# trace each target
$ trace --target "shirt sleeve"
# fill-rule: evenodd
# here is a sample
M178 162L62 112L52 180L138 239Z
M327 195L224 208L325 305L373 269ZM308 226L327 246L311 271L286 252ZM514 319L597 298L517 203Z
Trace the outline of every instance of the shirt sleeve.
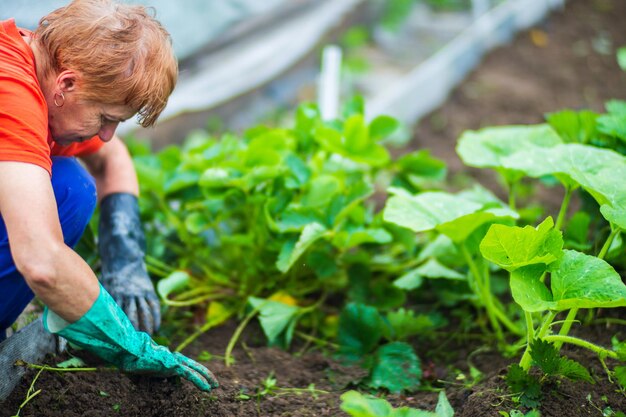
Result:
M0 74L0 161L14 161L32 163L45 169L51 174L50 149L47 140L48 133L46 104L41 92L35 82L22 78L19 73L11 73L10 69L5 68Z

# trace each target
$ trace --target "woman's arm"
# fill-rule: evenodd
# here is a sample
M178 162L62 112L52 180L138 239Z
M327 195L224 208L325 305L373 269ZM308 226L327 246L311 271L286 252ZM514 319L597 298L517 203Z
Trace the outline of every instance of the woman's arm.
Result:
M100 216L98 246L102 266L100 281L126 313L136 329L144 331L151 334L159 328L161 319L160 304L144 262L145 250L145 238L140 220L137 196L138 192L137 178L131 158L123 142L115 136L111 141L106 143L97 153L84 158L88 168L95 177L97 190L100 201Z
M1 161L0 166L0 210L6 226L12 255L17 268L33 291L47 306L69 322L74 322L86 313L99 295L99 282L90 268L72 249L65 245L57 211L56 202L48 172L39 166L27 163Z
M87 168L91 174L95 178L99 202L108 195L115 193L128 193L137 196L139 192L138 181L130 155L124 143L115 135L112 140L105 144L99 151L93 154L81 157L81 160L86 164Z

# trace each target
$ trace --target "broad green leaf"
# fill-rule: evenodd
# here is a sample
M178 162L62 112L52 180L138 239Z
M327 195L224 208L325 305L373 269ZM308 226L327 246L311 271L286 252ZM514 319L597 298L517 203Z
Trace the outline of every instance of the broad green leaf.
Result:
M405 340L410 337L432 330L435 326L435 324L429 316L421 314L417 315L412 311L401 308L396 311L389 312L386 317L393 331L396 340Z
M413 290L420 287L423 283L423 277L418 273L417 268L408 271L402 275L393 282L393 285L398 288L406 290Z
M386 148L382 145L375 143L358 153L344 155L356 162L369 165L373 167L380 167L384 166L389 163L390 159L390 155Z
M392 242L392 235L384 229L380 228L370 229L361 228L353 231L349 231L345 230L335 234L333 241L333 245L341 249L348 249L367 243L373 243L382 244Z
M65 369L72 368L80 368L87 367L87 365L84 360L78 357L72 357L69 359L61 362L56 365L59 368Z
M551 293L544 283L540 279L546 269L544 264L536 264L523 267L511 272L510 279L510 286L512 295L515 302L521 306L524 311L531 312L536 312L547 311L553 306L552 302L553 298Z
M311 250L307 256L307 263L313 270L318 278L324 279L331 277L337 273L339 269L337 265L337 260L335 254L329 250L319 249L321 250Z
M623 141L626 141L626 114L606 114L598 117L597 121L598 125L598 130L602 133L611 136L615 137Z
M169 295L174 293L188 286L190 279L190 275L185 271L176 271L158 281L157 286L157 292L163 301L168 300Z
M620 47L617 52L617 60L619 65L622 70L626 71L626 47Z
M558 374L560 356L556 348L552 343L539 339L535 339L530 344L530 355L535 365L537 365L545 374L554 376Z
M142 191L153 191L160 195L163 191L165 179L165 175L157 158L151 155L149 156L139 156L133 158L133 162L138 178Z
M458 259L462 258L457 247L450 238L440 233L434 240L429 241L418 255L417 262L422 262L430 258L434 258L448 265L460 265L464 262L458 262Z
M356 391L349 391L341 395L341 409L353 417L391 417L393 410L393 408L386 400L369 396L365 396Z
M342 310L339 320L339 325L338 342L340 346L340 354L348 359L355 360L359 360L365 355L371 352L378 344L385 330L386 325L377 309L363 304L350 303Z
M619 115L626 115L626 101L620 100L611 100L607 102L606 101L605 105L607 112L612 114Z
M276 344L280 335L287 330L292 323L297 319L300 309L299 307L290 305L277 301L263 299L249 296L248 301L253 308L259 310L259 320L270 345ZM288 346L290 341L288 336L286 341Z
M380 310L385 310L398 307L405 304L406 300L406 292L394 286L386 280L380 280L374 282L371 286L368 300L368 304L372 305Z
M580 111L564 110L559 112L547 114L546 118L549 123L558 133L565 143L576 143L585 144L590 142L596 134L596 119L599 114L586 110Z
M280 272L286 273L307 249L316 241L325 236L329 233L325 227L318 223L312 223L305 226L297 242L291 247L286 250L281 252L277 261L276 265Z
M395 119L391 117L382 115L377 117L370 123L369 128L369 136L372 141L378 141L385 138L393 133L397 130L399 126L399 122Z
M582 380L595 385L595 381L590 374L587 368L580 363L562 356L559 361L559 374L571 380L577 381L578 380Z
M320 118L319 112L316 106L312 104L301 104L297 109L295 119L295 131L304 136L308 136L313 129L314 126Z
M507 374L505 378L506 383L513 394L519 395L519 402L524 406L530 408L535 408L539 406L543 396L540 381L533 375L531 375L523 369L517 364L513 364L509 366Z
M187 230L191 233L196 234L200 233L206 229L210 224L210 222L204 214L198 212L194 212L185 218L185 226Z
M172 176L168 178L164 185L164 189L165 193L173 193L192 186L197 185L199 180L200 176L197 172L175 172Z
M590 192L594 190L591 180L604 169L608 167L625 164L624 157L613 151L585 145L575 144L564 144L548 148L532 148L521 150L513 155L502 160L503 166L524 172L528 176L537 178L548 175L555 175L562 182L571 186L581 185Z
M357 210L361 209L363 213L363 206L361 203L374 193L374 187L370 182L360 181L355 184L351 184L348 188L348 193L346 196L342 196L341 207L334 217L332 221L333 226L337 226L349 216L353 218ZM365 223L364 219L356 221L359 223Z
M580 245L588 245L589 226L591 222L591 218L589 214L583 211L578 211L568 220L566 228L564 232L564 239Z
M445 162L430 155L429 150L421 150L421 151L405 154L394 163L399 169L398 175L403 178L414 187L418 188L431 181L440 181L445 179L447 172L447 168Z
M393 393L400 393L403 391L414 391L420 386L422 374L420 362L413 348L408 344L401 342L392 342L380 347L375 354L374 363L370 378L369 385L375 388L384 388Z
M548 124L529 126L509 126L485 128L478 131L466 131L461 137L457 145L457 152L466 165L481 168L511 168L503 164L503 159L524 149L545 148L550 148L562 142L558 134Z
M485 210L463 216L446 223L442 224L437 227L438 231L447 236L456 243L461 243L467 240L470 236L484 225L496 221L504 217L508 217L517 218L517 214L509 210L504 210L496 208Z
M626 389L626 366L618 366L614 368L614 372L617 379L622 388L622 389Z
M442 393L440 393L438 408L441 412L434 413L407 407L402 407L395 409L384 399L362 394L356 391L349 391L341 395L341 409L347 413L352 417L452 417L454 414L449 414L449 410L445 406L439 407L442 402L441 397Z
M458 243L462 242L479 227L500 217L518 217L516 213L496 202L474 201L478 198L484 200L485 196L472 193L468 194L468 198L462 195L454 195L443 192L426 192L412 196L402 192L388 199L383 215L385 221L419 232L436 229Z
M441 278L453 280L465 280L465 276L454 270L447 267L439 262L435 259L429 259L429 260L415 269L415 272L424 277L435 279Z
M542 263L547 265L558 259L562 255L563 240L559 231L555 230L552 218L548 217L545 221L535 228L531 226L522 227L513 227L496 224L492 225L480 245L480 251L485 258L510 272L527 265Z
M203 187L212 188L217 187L219 188L228 186L232 184L234 180L235 180L242 175L234 169L218 168L209 168L203 172L199 180L199 184Z
M331 175L322 175L313 179L310 183L310 187L307 193L302 200L302 205L309 207L319 207L328 205L335 195L342 191L342 185L339 179Z
M482 205L444 192L426 192L413 196L399 195L395 195L388 199L384 210L383 217L385 221L396 224L400 226L408 228L416 232L431 230L442 224L475 212L481 209Z
M320 222L319 216L312 210L308 208L299 208L293 207L285 210L275 222L275 225L278 231L282 233L287 232L293 232L297 231L299 232L306 226L311 223Z
M564 255L560 260L550 265L551 279L551 286L554 303L553 309L558 311L573 308L598 308L621 307L626 306L626 287L623 283L619 274L606 262L596 257L570 250L565 250Z
M371 146L372 142L370 140L369 133L363 117L362 115L353 115L346 120L344 124L344 129L345 149L351 154L358 154L364 151Z
M448 400L446 396L445 391L440 391L439 393L437 406L436 407L436 415L439 417L454 417L454 411Z
M354 96L347 101L346 101L342 107L342 114L345 119L356 114L364 115L365 111L365 99L361 96Z
M274 166L256 166L249 170L242 178L235 182L230 183L235 186L238 186L244 190L249 191L263 183L265 183L283 175L285 172L284 167L280 165Z
M296 154L290 154L285 158L285 162L290 171L293 175L297 182L297 186L300 187L304 185L310 179L311 175L311 171L305 163Z

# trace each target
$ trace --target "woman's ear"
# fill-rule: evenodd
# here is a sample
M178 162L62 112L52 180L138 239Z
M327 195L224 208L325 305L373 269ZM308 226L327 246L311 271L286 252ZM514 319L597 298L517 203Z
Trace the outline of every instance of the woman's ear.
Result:
M65 70L58 74L56 81L56 87L62 92L73 92L76 88L77 80L77 76L75 72L70 70Z

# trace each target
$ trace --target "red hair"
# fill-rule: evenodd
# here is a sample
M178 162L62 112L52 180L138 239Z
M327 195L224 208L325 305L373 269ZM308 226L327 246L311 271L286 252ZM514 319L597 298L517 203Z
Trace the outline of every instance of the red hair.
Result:
M72 70L78 73L79 96L86 100L100 103L125 105L137 111L140 124L145 127L153 125L166 104L168 98L176 84L178 69L169 34L144 6L119 4L109 0L74 0L67 6L57 9L41 19L35 33L35 38L44 53L44 61L37 63L45 76L56 74L64 70Z

